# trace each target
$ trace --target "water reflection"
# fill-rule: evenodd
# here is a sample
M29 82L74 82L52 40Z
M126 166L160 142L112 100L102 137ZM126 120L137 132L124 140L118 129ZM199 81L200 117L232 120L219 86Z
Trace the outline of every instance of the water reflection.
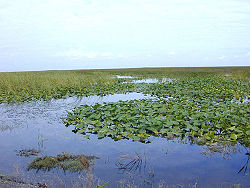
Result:
M117 161L115 165L116 165L118 169L124 173L125 172L135 172L139 171L139 174L141 171L143 167L145 171L146 165L146 158L145 156L143 161L143 157L136 153L136 155L130 155L128 154L120 156L118 161Z
M129 78L130 79L134 79L139 77L131 76L125 76L119 75L115 75L114 78L123 79Z
M159 79L153 78L155 79L147 79L133 80L132 83L160 83L163 82L161 83L166 82L172 82L176 79L166 78Z
M150 98L150 95L145 95L141 93L137 93L133 92L134 93L122 94L117 94L104 96L100 96L78 97L71 97L64 99L53 99L49 101L38 101L26 102L18 104L0 104L0 115L1 113L0 122L0 131L10 131L15 128L27 126L34 124L43 122L45 124L54 124L60 122L62 117L66 115L66 111L72 109L77 106L86 104L89 105L93 105L97 103L112 102L117 102L121 100L145 99Z
M238 172L238 174L241 173L245 175L248 175L249 171L249 167L248 169L249 165L250 154L249 151L245 154L247 157L246 161L242 167Z
M16 150L16 152L17 156L21 156L25 157L36 156L42 151L38 150L37 150L33 148L31 149L26 149Z

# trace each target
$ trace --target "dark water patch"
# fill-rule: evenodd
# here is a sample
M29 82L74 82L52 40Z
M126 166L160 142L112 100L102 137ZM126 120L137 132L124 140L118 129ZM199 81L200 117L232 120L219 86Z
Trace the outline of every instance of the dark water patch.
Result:
M19 150L16 150L17 155L19 156L28 157L33 156L37 156L41 151L40 150L32 149L23 149Z

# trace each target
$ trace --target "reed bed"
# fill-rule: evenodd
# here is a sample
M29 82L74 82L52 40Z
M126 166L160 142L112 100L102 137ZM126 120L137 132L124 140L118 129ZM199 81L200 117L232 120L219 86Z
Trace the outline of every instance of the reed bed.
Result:
M236 79L248 81L250 77L250 67L198 67L186 68L182 67L176 68L166 68L162 67L160 68L142 68L120 69L81 70L63 71L44 71L22 72L10 72L8 73L4 72L0 73L0 102L25 101L40 99L44 99L61 98L65 96L80 95L87 95L92 93L88 92L95 87L102 87L102 89L106 87L106 91L103 92L105 95L112 85L119 84L118 79L113 79L114 75L129 75L144 78L161 78L165 77L172 78L186 78L184 79L199 77L208 77L206 78L217 76L224 79Z

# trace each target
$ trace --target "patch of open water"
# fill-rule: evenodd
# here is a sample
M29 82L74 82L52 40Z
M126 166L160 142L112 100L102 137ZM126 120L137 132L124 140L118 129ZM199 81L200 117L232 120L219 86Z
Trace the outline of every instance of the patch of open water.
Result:
M170 78L165 78L159 79L153 78L155 79L147 79L133 80L132 83L155 83L168 82L172 82L175 80Z
M114 78L137 78L139 77L131 76L125 76L119 75L115 75Z
M70 110L76 106L84 104L92 105L96 103L111 102L122 100L141 99L150 97L139 93L132 93L128 94L120 94L110 95L103 97L94 96L78 98L73 97L66 99L47 101L28 102L20 104L1 104L0 107L0 172L4 174L12 174L19 175L24 181L55 183L52 187L61 187L60 182L71 188L74 183L79 184L94 177L104 183L108 183L108 187L119 187L119 181L129 182L140 187L158 187L159 183L175 187L182 185L188 187L197 184L197 187L230 187L234 184L241 184L241 187L250 187L249 176L239 171L246 163L249 157L245 148L241 146L229 146L233 152L223 155L220 153L214 153L205 146L192 145L174 140L169 140L162 138L151 138L152 143L148 144L126 140L114 141L110 138L98 139L94 134L89 139L85 139L80 135L72 133L73 127L65 127L61 120L66 114L66 110ZM63 172L60 168L52 169L48 172L32 170L27 171L28 164L34 160L34 156L26 157L18 156L16 150L23 150L26 149L34 149L42 151L37 156L49 155L55 156L64 152L75 154L93 155L98 157L88 173L77 173ZM133 160L140 155L140 161ZM120 161L125 157L126 161Z
M116 78L128 78L133 79L132 82L133 83L159 83L168 82L172 82L176 79L168 78L160 78L162 79L158 78L160 79L154 78L150 78L140 79L139 77L129 76L125 76L117 75L113 77ZM124 84L129 82L123 82Z

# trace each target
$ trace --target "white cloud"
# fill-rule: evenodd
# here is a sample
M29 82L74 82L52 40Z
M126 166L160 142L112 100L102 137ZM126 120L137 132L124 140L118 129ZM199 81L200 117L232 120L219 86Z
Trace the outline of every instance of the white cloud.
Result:
M223 60L228 57L224 55L222 55L218 57L219 60Z
M84 52L81 54L82 55L78 57L80 58L85 57L91 59L97 58L98 57L98 53L96 52Z
M204 57L204 60L207 61L209 60L209 57Z
M100 53L100 56L105 57L108 57L106 58L111 57L114 55L110 52L104 52Z
M124 58L125 57L124 54L118 53L117 56L117 58Z
M124 56L124 55L120 53L118 54L114 54L110 52L102 52L92 51L88 51L84 49L70 49L70 50L62 52L59 52L54 55L57 57L66 57L74 60L86 58L90 59L101 58L106 58L110 59L115 58L123 58Z
M175 51L169 51L168 54L169 56L173 56L177 54L176 53Z
M240 58L242 56L238 55L234 55L233 58Z
M154 56L150 53L145 55L147 56L146 57L150 58Z

